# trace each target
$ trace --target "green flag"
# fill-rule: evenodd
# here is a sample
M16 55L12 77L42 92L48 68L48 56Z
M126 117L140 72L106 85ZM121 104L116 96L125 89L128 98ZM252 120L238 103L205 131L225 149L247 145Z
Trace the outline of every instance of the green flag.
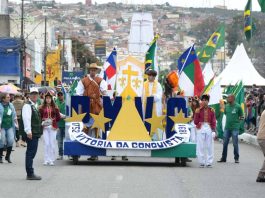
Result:
M214 85L214 81L215 77L214 75L211 80L209 82L205 87L203 93L202 91L203 94L201 95L205 94L208 94L211 89Z
M245 93L244 86L242 81L241 80L238 84L237 88L235 89L233 93L235 96L235 102L239 104L240 104L240 105L242 109L244 115L245 110L244 97ZM240 123L239 135L240 134L244 133L244 121L243 119Z
M261 8L261 12L264 12L265 14L265 0L258 0L259 4Z
M216 49L217 49L223 46L224 44L224 40L225 28L224 24L221 24L218 28L211 36L204 47L203 48L200 52L198 56L200 61L204 63L206 63L212 58L215 53Z
M252 9L252 0L248 0L248 1L245 8L244 13L244 30L246 38L249 41L251 39L252 35L252 19L251 15Z
M75 79L71 86L69 90L69 94L72 96L75 95L76 91L77 90L75 90L78 84L78 81L76 80Z
M155 35L154 39L153 39L147 52L145 58L145 71L149 69L150 69L154 70L158 72L158 68L156 68L155 61L156 48L157 44L157 40L159 36L157 35Z

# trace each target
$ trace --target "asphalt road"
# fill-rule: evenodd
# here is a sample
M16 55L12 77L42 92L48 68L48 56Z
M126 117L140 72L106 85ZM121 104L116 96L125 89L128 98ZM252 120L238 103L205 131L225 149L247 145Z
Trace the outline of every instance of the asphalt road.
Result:
M16 150L12 154L12 164L0 164L0 198L89 198L150 198L170 198L174 197L191 198L230 198L241 197L239 198L262 197L265 195L265 183L256 183L255 180L259 169L264 158L259 148L244 143L240 144L240 163L235 165L232 153L232 146L229 147L229 155L226 163L219 164L215 163L213 168L199 168L196 158L184 168L173 166L174 159L150 158L129 158L129 162L123 162L119 159L113 162L110 158L104 157L100 158L99 162L93 163L87 161L85 157L81 157L79 166L74 165L67 159L56 162L56 166L43 166L43 144L41 139L38 152L34 164L36 174L41 175L43 179L40 181L27 181L24 166L25 148L13 148ZM219 159L221 154L222 144L215 142L215 162Z

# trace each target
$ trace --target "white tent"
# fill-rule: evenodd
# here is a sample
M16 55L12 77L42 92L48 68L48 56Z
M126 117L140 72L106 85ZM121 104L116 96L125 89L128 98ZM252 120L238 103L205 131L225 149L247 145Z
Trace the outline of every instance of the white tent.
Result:
M227 66L218 77L217 82L220 78L221 85L235 85L238 81L242 80L244 85L249 86L255 84L258 86L265 86L265 80L257 71L253 65L247 54L243 44L239 44L241 45L238 45L230 61Z
M205 85L209 85L208 84L210 81L214 76L215 75L212 69L211 63L208 62L205 66L205 67L202 72L204 80Z

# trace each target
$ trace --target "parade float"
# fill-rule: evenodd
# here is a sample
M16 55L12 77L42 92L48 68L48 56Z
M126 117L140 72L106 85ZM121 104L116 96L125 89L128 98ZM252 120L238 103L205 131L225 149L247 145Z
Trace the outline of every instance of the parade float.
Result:
M183 97L168 98L166 104L166 110L164 115L158 116L153 112L154 97L148 97L143 103L142 94L144 79L143 71L144 63L130 56L123 60L117 63L118 68L117 77L116 97L111 99L109 96L102 97L103 108L98 115L90 113L89 97L81 96L72 96L71 101L71 117L66 119L67 133L67 138L64 143L64 155L73 156L73 164L78 164L79 156L110 156L145 157L177 158L180 157L196 158L196 144L189 141L190 135L189 124L190 120L187 116L187 99ZM91 116L95 121L90 129L96 128L98 132L96 137L91 137L83 131ZM152 139L154 133L157 133L158 129L163 134L161 139L157 140Z

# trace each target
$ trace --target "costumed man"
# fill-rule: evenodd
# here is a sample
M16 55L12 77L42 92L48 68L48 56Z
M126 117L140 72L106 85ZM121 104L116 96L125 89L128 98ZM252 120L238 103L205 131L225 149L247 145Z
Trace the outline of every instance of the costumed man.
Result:
M150 69L146 71L147 76L148 74L148 79L145 83L144 81L144 95L143 100L144 98L144 103L142 103L146 106L147 97L154 97L154 101L152 113L158 116L161 116L162 114L162 106L163 108L162 99L163 91L160 83L156 80L155 79L157 75L157 72L154 70ZM164 139L165 135L162 134L164 133L161 129L157 129L157 130L153 135L153 131L151 131L151 138L156 141ZM147 109L145 108L144 108L145 110Z
M97 75L101 68L95 63L91 63L88 68L89 74L80 81L79 81L77 86L76 89L76 94L80 96L88 96L90 99L90 113L98 115L100 112L102 108L102 101L101 96L106 96L107 94L107 85L106 81L98 76ZM98 135L98 129L89 130L91 129L89 128L93 125L94 121L91 117L89 121L86 125L88 128L88 135L92 137L97 137ZM87 160L96 160L99 158L96 156L92 156Z
M214 142L213 138L216 136L215 130L216 132L216 121L214 109L208 106L209 100L210 99L209 95L206 94L201 96L201 107L196 109L194 117L194 124L196 125L197 135L197 157L201 168L205 167L212 167L213 160L214 156ZM205 152L206 149L206 154Z

